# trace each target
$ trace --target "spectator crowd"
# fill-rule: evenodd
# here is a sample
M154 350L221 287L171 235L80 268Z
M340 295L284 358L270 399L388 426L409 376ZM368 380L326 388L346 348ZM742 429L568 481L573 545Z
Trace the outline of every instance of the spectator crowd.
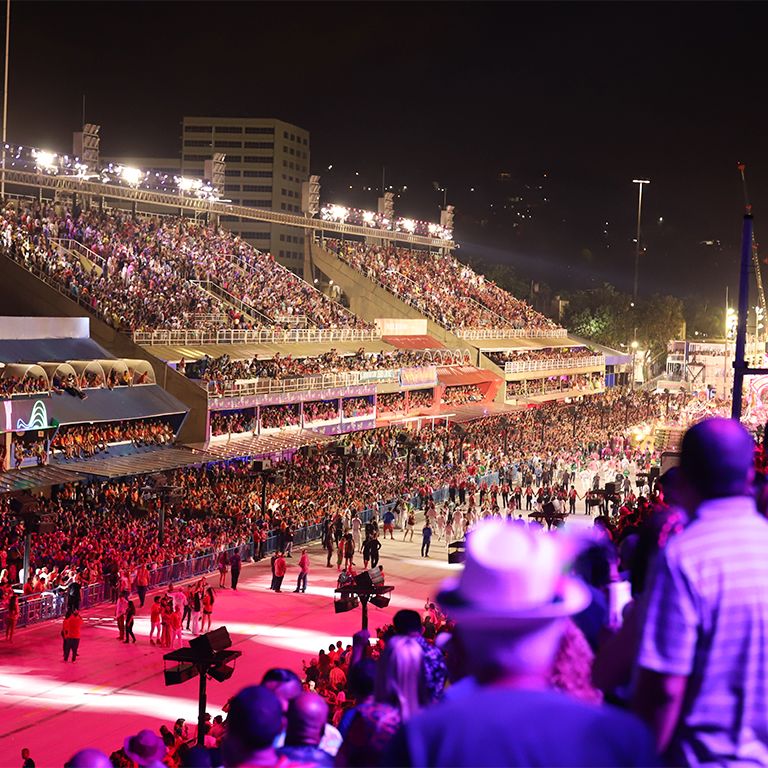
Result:
M280 327L280 319L299 315L316 328L348 327L367 328L367 324L274 261L272 255L259 252L232 234L189 219L153 216L134 216L127 212L72 209L62 204L18 203L5 205L0 223L0 242L5 254L71 295L115 328L129 331L167 329L198 329ZM60 243L65 240L76 240L91 251L91 265ZM237 301L224 301L218 297L227 294Z
M514 297L449 254L406 249L392 245L369 245L364 242L325 240L325 246L358 271L377 282L407 303L449 329L499 329L512 328L532 330L556 330L558 326L525 302Z

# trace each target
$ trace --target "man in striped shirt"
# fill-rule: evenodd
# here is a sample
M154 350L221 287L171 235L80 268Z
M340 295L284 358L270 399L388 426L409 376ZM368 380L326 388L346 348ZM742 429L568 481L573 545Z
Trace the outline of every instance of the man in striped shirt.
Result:
M648 599L646 620L639 651L635 709L654 729L659 750L675 765L768 765L768 522L758 514L752 494L754 440L735 420L711 419L692 427L683 438L680 470L687 487L687 508L693 519L683 532L672 538L659 556Z

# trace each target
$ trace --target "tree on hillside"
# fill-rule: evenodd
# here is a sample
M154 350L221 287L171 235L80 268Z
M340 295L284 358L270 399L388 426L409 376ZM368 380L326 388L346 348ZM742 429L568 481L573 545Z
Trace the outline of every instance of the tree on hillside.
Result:
M637 339L639 345L645 352L644 367L648 376L666 353L669 340L678 337L682 332L684 321L682 301L672 296L657 295L634 302L631 296L618 292L611 284L605 284L599 288L575 292L569 296L569 305L565 320L566 327L575 334L616 349L629 350L632 340Z

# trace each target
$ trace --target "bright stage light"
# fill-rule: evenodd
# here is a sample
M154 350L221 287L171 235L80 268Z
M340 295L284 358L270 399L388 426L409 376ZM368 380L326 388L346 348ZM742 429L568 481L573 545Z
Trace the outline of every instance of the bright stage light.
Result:
M400 222L400 226L406 231L412 233L415 231L416 225L416 221L409 219L402 219Z
M349 214L348 208L338 205L331 205L329 210L331 218L340 221L345 221Z
M36 165L41 169L50 171L57 167L57 155L52 152L40 150L33 150L32 154L35 159Z
M143 176L143 172L139 169L131 167L124 166L120 168L120 173L123 180L130 185L135 186L139 184Z
M189 192L195 190L199 190L202 186L202 181L198 179L183 177L178 178L178 187L180 191L185 192Z
M363 215L362 213L364 223L368 225L373 226L375 222L375 214L370 211L363 211Z

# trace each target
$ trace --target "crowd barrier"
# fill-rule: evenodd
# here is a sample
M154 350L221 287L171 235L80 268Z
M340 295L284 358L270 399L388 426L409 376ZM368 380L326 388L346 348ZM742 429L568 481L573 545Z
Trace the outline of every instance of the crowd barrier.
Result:
M19 609L17 628L53 619L60 619L65 615L70 599L66 588L20 597L18 601ZM220 554L216 552L159 567L150 572L148 591L162 586L215 572ZM80 610L88 609L100 604L117 600L117 587L105 582L98 582L82 588L79 605ZM322 524L312 524L294 530L293 547L300 547L322 538ZM370 509L363 510L360 516L363 523L370 521L376 514L380 520L386 512L394 508L396 501L379 502L376 510ZM227 549L228 557L238 550L243 562L251 561L257 554L253 540L247 543ZM261 548L261 556L270 555L284 545L277 534L265 538ZM443 502L448 499L449 491L446 485L433 491L432 495L435 502ZM488 485L498 482L498 471L478 477L477 484L485 481ZM0 630L5 630L7 619L7 606L0 609ZM410 502L418 506L418 494L413 494ZM135 583L131 591L132 596L137 595Z

